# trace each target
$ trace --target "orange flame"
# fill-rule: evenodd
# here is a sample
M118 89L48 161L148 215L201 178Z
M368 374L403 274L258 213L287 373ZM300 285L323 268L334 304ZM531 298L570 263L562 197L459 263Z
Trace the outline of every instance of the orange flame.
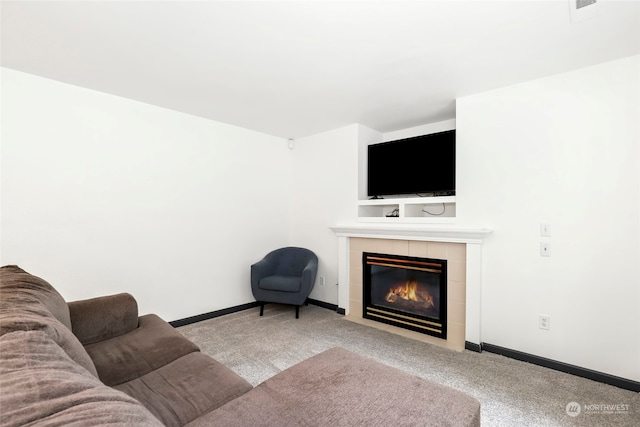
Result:
M424 291L418 292L418 285L417 281L407 281L404 285L400 285L395 288L391 288L385 298L387 302L394 303L399 299L416 302L422 302L426 308L434 307L433 298L428 292Z

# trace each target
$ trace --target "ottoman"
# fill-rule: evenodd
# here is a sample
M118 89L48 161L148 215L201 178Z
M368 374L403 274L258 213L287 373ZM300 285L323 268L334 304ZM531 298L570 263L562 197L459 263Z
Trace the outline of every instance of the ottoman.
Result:
M281 372L257 386L252 390L191 423L189 427L204 426L357 426L480 426L480 404L478 400L455 389L419 378L341 348L333 348L310 358Z

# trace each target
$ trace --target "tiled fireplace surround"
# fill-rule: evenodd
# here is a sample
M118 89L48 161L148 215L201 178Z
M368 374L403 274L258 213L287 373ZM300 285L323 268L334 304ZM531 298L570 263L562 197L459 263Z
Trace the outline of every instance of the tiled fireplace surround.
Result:
M396 226L375 224L355 224L357 225L331 227L338 237L339 271L339 307L345 310L347 319L408 337L459 351L465 349L465 345L480 345L480 292L482 275L481 266L482 240L491 232L483 228L463 228L447 226L437 227L429 227L413 225ZM370 252L447 260L448 267L447 326L447 340L362 318L363 285L362 252Z

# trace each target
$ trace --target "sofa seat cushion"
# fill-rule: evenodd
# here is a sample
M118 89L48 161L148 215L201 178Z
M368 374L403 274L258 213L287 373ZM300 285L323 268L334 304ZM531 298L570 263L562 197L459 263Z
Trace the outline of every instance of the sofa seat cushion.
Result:
M269 290L287 292L299 292L301 287L301 277L297 277L277 275L270 276L264 277L259 281L259 288L265 290Z
M222 364L199 352L194 352L178 359L169 364L132 381L114 387L140 401L144 406L167 426L181 426L204 414L217 408L252 389L252 385Z
M158 426L162 425L146 408L130 396L106 386L74 361L43 331L17 331L0 336L0 398L1 422L3 426L65 426L69 425L84 426Z
M335 348L323 352L285 370L257 386L253 390L189 424L188 427L233 426L243 427L252 425L275 426L388 426L438 426L480 427L480 404L478 400L466 394L449 387L428 381L340 348Z
M145 375L181 357L193 352L199 351L198 347L163 320L154 314L139 317L139 327L123 335L84 346L94 363L99 377L106 385L113 386L124 383Z

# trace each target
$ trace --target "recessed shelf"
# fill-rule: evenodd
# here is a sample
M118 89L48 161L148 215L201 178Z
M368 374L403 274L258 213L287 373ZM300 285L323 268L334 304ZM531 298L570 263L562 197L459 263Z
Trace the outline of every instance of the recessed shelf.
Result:
M455 220L455 196L441 196L437 197L420 197L358 200L358 220L365 222L412 222L453 223Z

